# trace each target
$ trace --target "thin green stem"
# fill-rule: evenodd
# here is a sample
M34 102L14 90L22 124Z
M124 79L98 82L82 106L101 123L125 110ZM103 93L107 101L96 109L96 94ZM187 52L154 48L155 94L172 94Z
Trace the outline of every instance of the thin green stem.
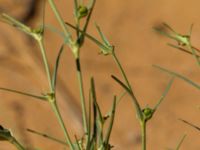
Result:
M142 140L142 150L146 150L146 121L141 121L140 126L141 124L141 128Z
M179 150L181 146L182 145L185 138L186 138L186 134L184 135L183 136L180 140L175 150Z
M53 88L51 82L51 76L49 66L47 59L46 52L44 46L42 38L41 40L37 40L42 54L43 61L45 68L47 76L50 89L50 92L53 92Z
M11 141L10 142L19 150L27 150L21 145L23 144L21 144L13 137Z
M64 32L65 36L69 38L68 41L69 39L69 43L73 43L72 40L72 39L71 35L66 26L64 21L61 16L55 4L54 0L48 0L51 7L56 17Z
M55 95L52 95L54 96L49 98L49 103L50 103L53 110L57 118L60 125L63 130L66 141L70 147L71 150L74 150L73 145L70 139L69 135L65 126L61 115L58 107L56 101ZM42 37L41 40L37 40L39 44L42 55L43 61L44 63L47 76L50 90L50 93L54 93L54 90L52 86L51 77L49 66L47 59L46 53L43 42Z
M127 77L123 68L116 55L114 51L112 54L112 55L114 59L114 60L118 67L127 85L131 92L132 92L132 89Z
M86 134L88 133L87 116L85 101L84 90L83 83L81 67L80 61L80 57L78 56L76 59L76 64L77 76L79 85L79 89L81 101L82 112L82 116L84 128L85 135Z
M55 100L53 102L53 99L51 103L50 101L51 105L51 106L55 114L62 129L63 130L67 145L68 144L70 148L70 150L74 150L74 147L71 140L67 130L65 126L64 122L60 113L59 109Z

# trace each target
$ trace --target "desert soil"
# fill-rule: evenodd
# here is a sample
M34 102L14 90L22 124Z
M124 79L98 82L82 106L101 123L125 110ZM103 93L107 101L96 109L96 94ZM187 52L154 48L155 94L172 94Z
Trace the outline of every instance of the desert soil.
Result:
M200 84L199 69L193 57L169 47L165 44L168 42L174 42L159 35L153 31L152 27L159 26L163 21L169 24L177 31L184 34L188 34L190 26L193 22L192 42L196 47L200 47L199 39L200 35L200 19L199 6L200 2L197 0L154 0L149 1L143 0L101 0L97 2L89 29L89 33L95 36L98 36L94 23L98 24L111 42L116 47L116 52L124 67L134 90L136 96L142 107L148 106L150 107L154 106L164 91L166 86L170 79L170 76L153 67L152 64L157 64L185 75ZM200 126L200 117L199 102L200 93L197 89L179 79L175 79L174 83L167 96L159 108L154 117L148 124L147 129L147 149L152 150L160 150L170 148L174 149L182 136L188 134L182 146L182 150L200 150L199 131L198 131L182 123L177 119L182 118ZM0 87L4 87L16 89L37 94L48 92L48 86L38 46L32 39L14 28L1 22L0 24ZM5 127L10 129L13 133L22 143L46 150L62 150L63 146L27 132L27 128L46 133L63 140L63 135L49 104L35 99L6 92L0 90L0 124ZM99 55L99 50L97 46L91 42L87 40L85 45L81 51L81 61L84 78L85 95L88 97L88 93L90 77L94 76L97 88L98 101L104 113L108 111L112 103L113 94L119 94L123 91L110 77L111 74L121 77L119 72L111 57L107 56ZM71 136L77 135L79 138L82 133L81 122L81 115L77 82L75 71L75 63L70 49L66 46L61 62L62 63L59 69L58 92L58 102L67 127L70 131ZM135 115L135 111L130 98L126 95L117 107L115 123L111 139L111 142L116 150L137 150L141 149L140 128ZM42 8L41 3L36 2L36 13L30 19L26 18L32 4L30 0L0 0L0 11L8 13L25 22L32 27L36 27L42 24ZM45 33L45 45L49 61L52 67L55 63L55 59L62 42L61 37L57 34L46 28ZM56 3L66 21L73 23L72 13L73 1L61 0ZM48 4L46 4L45 21L47 25L51 25L60 28ZM0 144L0 150L14 150L14 147L8 143L2 141Z

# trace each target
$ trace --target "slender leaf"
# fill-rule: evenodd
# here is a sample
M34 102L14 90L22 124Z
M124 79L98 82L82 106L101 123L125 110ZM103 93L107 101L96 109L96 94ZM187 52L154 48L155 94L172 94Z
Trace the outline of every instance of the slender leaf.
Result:
M179 142L175 150L180 150L181 145L182 145L184 140L186 137L186 135L183 135L183 136Z
M163 35L169 38L174 40L177 40L176 37L174 35L172 35L164 30L163 30L163 28L160 29L160 28L157 28L157 27L153 28L157 32L160 34ZM175 34L175 32L172 33ZM165 28L166 26L164 25ZM167 29L169 29L168 27ZM172 29L172 28L171 28ZM172 31L172 30L171 30Z
M96 107L94 103L94 100L92 104L93 104L93 121L94 119L93 124L93 129L92 138L90 142L91 143L89 144L94 146L94 149L96 147L97 139L97 126L98 126L96 121L97 117L97 112ZM92 94L92 90L91 88L91 92ZM92 146L88 146L90 147ZM92 96L93 98L93 95Z
M116 55L116 54L113 50L112 56L121 74L123 78L126 83L126 84L132 93L133 93L132 90L132 88L129 82L125 72L117 56Z
M116 107L122 99L127 93L125 90L124 92L121 93L123 94L121 94L117 97L116 98ZM111 116L112 112L112 108L111 107L110 112L109 110L105 116L104 115L104 120L105 120Z
M45 96L39 96L28 93L16 90L7 88L0 87L0 91L1 90L14 93L27 96L39 99L46 101L47 100Z
M91 87L93 99L94 106L97 113L96 120L94 120L96 123L97 130L98 144L100 144L100 146L103 142L103 126L104 120L102 116L101 111L97 102L96 97L95 85L94 80L95 79L91 78Z
M143 118L143 113L139 104L133 92L121 81L116 77L114 75L110 76L120 85L128 92L132 99L133 100L137 115L141 121Z
M89 93L89 102L88 100L89 104L88 117L88 133L87 137L86 150L89 150L90 146L90 138L92 137L91 133L92 133L91 129L92 117L92 93L90 88Z
M107 47L103 44L100 42L95 38L87 33L80 29L78 29L74 26L71 24L67 22L65 22L65 24L75 30L77 30L83 34L89 39L99 46L101 49L107 49Z
M106 46L111 46L111 45L105 36L102 32L99 26L95 23L95 25L99 34L100 35L102 40Z
M154 67L169 74L171 75L175 75L174 76L179 78L185 81L198 89L200 89L200 85L197 84L191 80L184 76L175 72L169 70L161 67L157 65L153 65L153 67Z
M110 76L119 84L131 95L132 94L132 90L131 92L130 89L121 81L116 77L113 75Z
M181 121L186 124L187 124L192 127L198 130L199 131L200 131L200 127L197 126L185 120L181 119L178 119Z
M164 26L172 32L172 33L177 34L173 28L168 25L168 24L164 22L163 25Z
M36 131L31 129L27 129L28 132L38 135L53 141L63 145L67 146L69 145L65 142L54 137L47 134Z
M165 90L161 96L158 102L153 109L155 113L156 109L157 110L161 103L164 99L168 93L170 88L171 88L172 84L174 80L174 77L172 77L167 86Z
M200 68L200 62L199 58L196 53L195 49L192 48L191 43L189 43L188 47L187 45L188 48L192 53L194 57L195 58L198 65Z
M55 91L57 80L57 76L59 64L60 58L64 48L64 44L63 44L60 49L56 59L56 63L54 69L52 79L52 86L54 91Z
M74 0L74 14L77 19L78 13L77 15L78 7L78 1L76 0Z
M75 134L76 145L78 146L76 146L78 150L81 150L80 143L79 145L79 140L77 138Z
M101 49L101 53L105 55L113 54L114 52L114 48L108 41L105 36L101 31L100 27L96 24L95 23L98 33L99 33L104 45L108 48L104 49Z
M109 126L107 130L106 136L104 141L105 147L106 145L106 150L108 150L109 146L109 141L111 133L113 126L115 115L116 105L117 99L116 101L116 96L114 96L114 99L112 107L111 114L110 122Z
M194 24L191 24L189 32L189 36L191 37Z
M174 45L169 43L168 45L171 47L172 47L179 50L188 54L191 54L192 56L193 53L179 46ZM196 58L197 56L199 59L200 56L196 54Z

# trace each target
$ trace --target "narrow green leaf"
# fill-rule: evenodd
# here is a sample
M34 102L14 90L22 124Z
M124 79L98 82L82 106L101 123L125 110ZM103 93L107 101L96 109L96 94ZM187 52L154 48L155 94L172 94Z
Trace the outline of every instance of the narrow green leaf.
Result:
M87 137L86 150L89 150L90 146L90 139L92 136L91 132L92 133L91 129L92 119L92 97L91 88L89 91L89 102L88 100L89 104L88 117L88 133Z
M120 104L119 103L119 101L120 103L123 98L127 93L126 91L125 91L123 92L117 97L116 101L116 105Z
M189 32L189 36L191 37L194 24L191 24Z
M57 76L59 64L60 58L64 48L64 44L63 44L60 49L56 59L56 63L54 69L52 79L52 87L54 91L55 91L57 80Z
M196 53L195 49L192 48L191 43L189 43L188 47L187 45L188 48L192 53L194 57L195 58L198 65L200 68L200 62L199 58Z
M65 24L75 30L77 30L83 34L89 39L99 46L101 49L107 49L107 47L103 44L100 42L95 38L82 30L78 29L74 26L71 24L67 22L65 22Z
M153 29L160 34L171 39L176 40L177 40L174 35L172 35L164 30L166 29L164 28L165 29L161 28L154 27ZM165 24L164 27L166 27ZM168 27L167 29L169 29ZM170 31L171 31L171 30L170 29ZM173 33L174 33L174 32L173 31Z
M115 116L116 104L117 100L115 95L114 98L112 107L111 114L111 115L109 127L108 127L104 142L105 146L106 146L105 150L108 150L109 148L109 141L111 133L113 126Z
M94 80L95 79L91 78L91 87L93 99L94 106L97 113L96 120L93 121L96 122L97 136L98 141L97 141L100 146L103 142L103 125L104 121L102 116L101 111L97 102L96 97L95 85Z
M0 87L0 91L1 90L14 93L23 95L35 98L40 99L46 101L47 100L45 96L39 96L28 93L19 91L17 90L6 88Z
M177 46L169 43L166 45L170 45L169 46L179 50L188 54L191 54L192 56L193 53L179 46ZM200 56L196 54L196 58L197 56L199 59Z
M101 120L99 121L103 122L103 118L98 104L97 101L96 96L95 83L93 78L91 78L91 85L93 100L96 107L97 113L99 113L100 116L99 116Z
M143 113L139 104L133 92L121 81L116 77L113 75L110 76L120 85L128 92L132 99L133 100L137 115L140 120L143 120Z
M31 129L27 129L28 132L38 135L53 141L63 145L67 146L69 145L65 142L56 138L44 133L39 132Z
M181 119L179 119L179 120L188 125L198 130L199 131L200 131L200 127L197 126L185 120Z
M132 94L132 90L131 92L130 89L121 81L116 77L113 75L110 76L119 84L131 95Z
M183 142L186 137L186 135L183 135L183 136L179 142L175 150L180 150L180 148Z
M93 104L93 129L92 138L90 144L90 145L94 145L94 147L96 147L97 139L97 126L98 126L96 121L97 117L97 112L96 107L94 103L94 100L92 104ZM92 90L91 88L91 92L92 94ZM93 95L92 96L93 98Z
M161 103L164 99L168 93L170 88L171 88L173 81L174 81L174 77L172 77L167 86L165 90L157 103L153 109L155 113L156 109L157 110Z
M114 51L112 54L112 56L122 76L126 84L126 85L133 94L132 89L132 88L129 82L125 72L116 54L115 53Z
M125 90L124 92L121 92L123 93L119 95L116 99L116 107L122 99L127 93ZM104 115L104 120L110 117L112 113L112 111L111 113L112 109L111 107L110 112L109 110L105 116Z
M173 33L176 34L177 34L175 30L170 26L166 23L164 21L163 26L164 26Z
M99 26L95 23L96 28L102 40L106 46L111 46L111 45L101 30Z
M74 0L74 14L77 19L78 15L77 12L78 8L78 1L76 0Z
M105 54L103 55L113 54L114 50L114 48L109 42L105 36L102 32L100 28L97 24L94 25L96 26L98 33L99 33L104 45L108 48L104 49L101 49L101 53Z
M184 76L175 72L169 70L161 67L157 65L153 65L153 67L154 67L169 74L171 75L175 75L174 76L179 78L185 81L198 89L200 89L200 85L197 84L191 80Z
M200 53L200 49L197 48L193 46L191 47L196 50L196 52Z
M81 147L80 147L78 138L75 136L76 144L76 149L81 150Z

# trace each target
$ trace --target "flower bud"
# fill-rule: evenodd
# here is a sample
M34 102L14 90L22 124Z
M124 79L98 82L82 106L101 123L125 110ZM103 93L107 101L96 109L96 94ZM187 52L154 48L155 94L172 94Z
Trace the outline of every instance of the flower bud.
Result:
M78 11L77 9L78 13L78 19L80 19L88 15L88 8L85 6L79 6Z
M143 112L144 117L145 121L146 121L152 118L154 110L148 107L147 107L142 110Z

